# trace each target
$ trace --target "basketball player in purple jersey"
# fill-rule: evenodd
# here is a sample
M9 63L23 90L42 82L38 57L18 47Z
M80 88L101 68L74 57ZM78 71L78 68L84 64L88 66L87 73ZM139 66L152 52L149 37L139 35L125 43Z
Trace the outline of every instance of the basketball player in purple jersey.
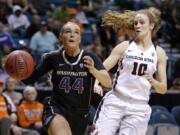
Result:
M52 95L44 100L44 105L43 122L48 131L49 135L83 135L87 125L88 120L91 96L93 89L95 78L99 80L102 85L106 87L112 87L111 79L104 67L97 56L92 52L80 49L81 35L81 31L79 26L73 22L67 22L62 28L60 35L60 40L63 44L63 48L53 52L51 52L43 56L41 63L37 67L29 78L22 81L25 83L31 83L36 82L37 78L41 76L49 71L53 71L52 72L51 80L53 85L53 90Z

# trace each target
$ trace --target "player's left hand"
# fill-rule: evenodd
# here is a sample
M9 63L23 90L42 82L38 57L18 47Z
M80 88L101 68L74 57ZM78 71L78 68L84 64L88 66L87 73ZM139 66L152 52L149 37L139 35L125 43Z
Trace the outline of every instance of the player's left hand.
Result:
M84 56L83 58L85 65L84 63L85 67L87 67L88 68L90 73L93 73L91 72L95 69L94 66L94 60L89 56Z
M150 72L145 71L144 73L144 77L152 84L154 80L153 76L148 73Z
M101 85L100 87L100 85L95 83L94 86L94 93L96 93L100 95L101 96L103 96L103 89Z

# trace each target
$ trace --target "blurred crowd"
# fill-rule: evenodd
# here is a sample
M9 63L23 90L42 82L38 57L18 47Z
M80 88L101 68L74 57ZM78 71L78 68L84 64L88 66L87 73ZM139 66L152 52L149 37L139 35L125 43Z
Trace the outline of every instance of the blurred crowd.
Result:
M99 56L102 61L108 56L114 46L122 41L132 39L120 31L115 31L110 27L101 27L101 18L104 12L108 10L115 10L121 12L125 10L136 10L147 7L154 6L161 10L162 14L161 28L154 40L154 43L163 47L168 55L168 66L167 70L168 76L168 85L169 89L180 90L180 33L180 0L0 0L0 102L4 103L4 106L0 108L5 110L3 114L0 113L0 128L2 124L1 120L5 121L10 130L6 130L16 135L28 134L27 135L46 134L41 130L42 124L41 117L43 105L39 102L35 102L37 94L36 90L51 90L51 84L48 75L41 77L34 85L34 87L27 86L27 87L20 83L18 83L7 75L3 69L4 62L7 55L14 50L19 49L29 51L37 63L40 61L42 54L56 49L62 46L58 39L59 30L64 23L68 21L73 21L78 23L82 30L82 38L81 48L92 50ZM23 94L15 92L14 89L19 89L24 90ZM112 78L115 70L115 69L111 71ZM26 122L26 117L29 118ZM1 135L5 135L4 134L0 132ZM26 102L31 101L33 102ZM28 111L21 111L26 110Z

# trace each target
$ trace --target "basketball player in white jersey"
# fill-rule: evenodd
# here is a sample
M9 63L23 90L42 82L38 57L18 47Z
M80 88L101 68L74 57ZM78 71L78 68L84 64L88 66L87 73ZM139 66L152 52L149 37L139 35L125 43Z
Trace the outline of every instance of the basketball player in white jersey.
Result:
M147 128L151 112L151 108L148 104L151 86L153 86L157 93L165 94L167 90L166 64L167 58L165 51L160 47L153 44L152 40L152 36L156 33L159 28L160 20L160 11L154 8L150 8L137 11L130 11L122 13L112 12L108 12L104 15L103 20L103 25L112 25L116 28L125 30L134 34L134 41L125 41L116 46L112 51L109 57L105 60L103 64L108 71L114 66L118 63L119 64L118 68L113 84L113 89L105 95L97 110L96 115L94 119L94 129L91 135L114 135L119 129L119 135L145 135ZM97 91L98 87L96 84L95 88ZM155 79L152 75L156 74Z

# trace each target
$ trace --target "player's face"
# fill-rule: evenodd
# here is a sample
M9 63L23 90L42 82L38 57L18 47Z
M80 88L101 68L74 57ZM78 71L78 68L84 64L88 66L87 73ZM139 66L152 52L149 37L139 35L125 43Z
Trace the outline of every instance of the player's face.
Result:
M81 41L81 33L80 28L77 24L70 22L69 22L63 26L63 29L60 35L60 39L62 42L64 46L64 47L71 48L75 48L79 47L79 45Z
M149 19L147 15L140 13L142 14L137 14L135 17L134 23L135 33L138 38L142 38L151 33L152 28L153 28L149 21Z

